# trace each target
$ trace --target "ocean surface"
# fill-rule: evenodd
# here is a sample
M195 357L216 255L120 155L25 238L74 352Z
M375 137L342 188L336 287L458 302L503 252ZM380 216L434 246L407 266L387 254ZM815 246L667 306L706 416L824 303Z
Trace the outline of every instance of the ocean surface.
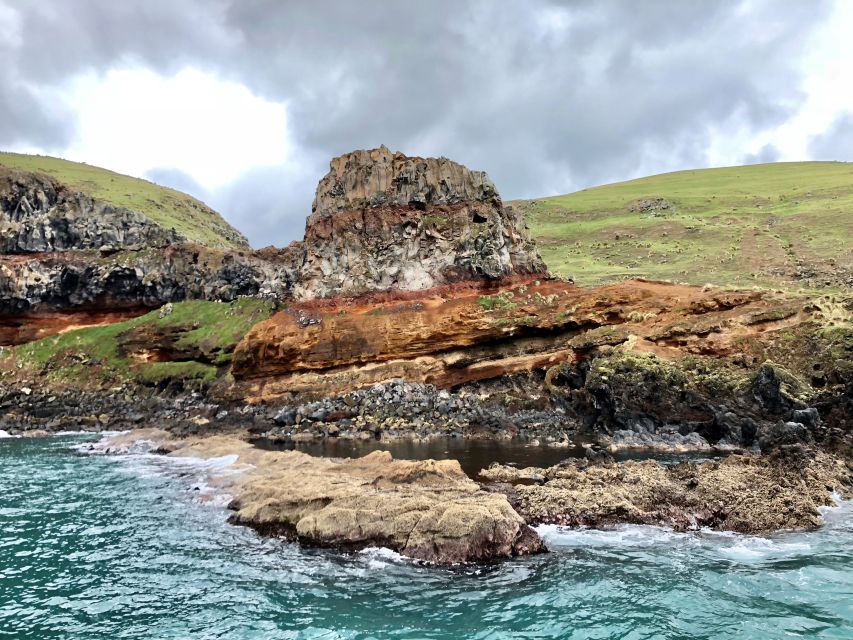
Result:
M818 531L757 538L709 533L677 534L659 528L628 526L609 531L541 529L552 552L541 556L447 569L420 566L381 549L348 555L304 548L226 524L227 510L204 486L204 466L168 462L155 456L103 457L78 454L72 448L83 436L63 436L48 439L0 439L0 639L269 638L568 638L625 639L654 638L853 638L853 503L827 510L828 525Z

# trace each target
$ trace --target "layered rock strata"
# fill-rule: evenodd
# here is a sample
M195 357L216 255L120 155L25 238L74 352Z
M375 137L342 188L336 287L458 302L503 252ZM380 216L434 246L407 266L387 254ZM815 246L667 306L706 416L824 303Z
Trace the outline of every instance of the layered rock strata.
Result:
M588 289L550 281L521 283L490 292L443 290L415 299L336 306L295 305L252 328L235 350L232 371L236 383L228 389L234 398L276 403L306 396L343 394L337 399L303 412L303 424L288 423L297 431L327 433L326 419L313 426L307 416L317 413L354 416L345 393L398 379L450 389L472 384L471 395L496 398L490 403L517 408L517 413L488 409L493 418L474 417L448 427L448 431L478 432L483 424L499 424L507 434L539 423L534 432L552 431L558 439L567 428L619 446L687 448L771 448L786 441L849 443L851 428L845 412L852 346L843 330L826 329L820 308L809 298L781 298L752 291L731 291L639 281ZM414 401L412 411L432 415L432 401L424 408ZM522 375L523 391L516 382L500 385L500 380Z
M294 291L296 298L311 298L391 290L424 290L441 284L470 279L498 280L511 275L544 272L545 268L518 214L503 206L494 185L484 172L470 170L445 158L408 157L384 148L354 152L332 159L329 173L320 181L306 228L304 243L305 258Z
M546 270L518 214L503 205L487 174L471 170L444 158L409 158L384 148L354 152L333 160L329 174L321 180L303 241L280 250L249 251L244 238L230 227L215 230L237 251L192 244L173 229L159 225L143 214L76 192L47 174L0 168L0 313L10 316L8 324L20 323L24 317L61 310L98 311L151 307L186 299L230 300L242 295L309 298L387 291L421 290L456 281L496 281L519 274L541 273Z
M794 304L782 318L762 319L762 313L776 304L754 292L733 292L642 281L635 281L593 289L580 288L560 281L528 281L493 290L448 289L431 291L415 299L318 307L294 305L253 328L236 349L233 371L235 378L257 384L258 396L301 390L312 384L325 392L343 391L398 377L450 387L472 381L575 359L599 348L630 342L632 350L652 353L667 359L711 349L720 356L737 351L736 339L802 322L804 301Z

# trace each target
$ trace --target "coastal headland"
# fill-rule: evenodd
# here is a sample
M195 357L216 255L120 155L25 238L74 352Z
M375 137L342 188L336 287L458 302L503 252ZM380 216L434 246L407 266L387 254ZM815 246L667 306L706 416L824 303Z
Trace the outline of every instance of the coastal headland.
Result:
M349 549L383 545L416 559L443 564L541 552L545 547L531 526L544 523L593 527L624 523L656 524L682 530L704 527L748 533L820 526L819 508L850 492L853 433L853 296L837 277L829 288L739 287L634 278L587 287L548 270L523 215L534 205L506 206L488 176L445 158L412 158L382 147L336 157L318 187L303 239L283 248L252 249L218 214L182 193L59 160L0 153L0 429L12 435L37 435L71 429L130 432L100 447L119 454L137 441L164 455L194 457L236 456L240 472L221 477L222 491L232 495L233 522L309 544ZM586 446L583 454L555 465L488 465L470 477L455 460L398 460L381 450L353 460L273 449L337 441L363 442L438 439L514 441L549 450ZM705 459L663 464L654 453L701 453ZM613 461L613 453L645 450L649 460Z

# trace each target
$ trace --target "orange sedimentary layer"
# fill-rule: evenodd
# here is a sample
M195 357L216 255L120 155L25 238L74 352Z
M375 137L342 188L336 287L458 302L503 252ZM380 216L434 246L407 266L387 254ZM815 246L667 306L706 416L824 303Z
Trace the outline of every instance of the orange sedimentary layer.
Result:
M529 279L505 282L487 292L467 287L445 287L394 300L375 297L296 305L255 326L236 348L232 372L243 395L255 398L273 397L292 391L341 391L398 377L449 387L518 371L530 370L581 357L595 348L629 342L631 348L671 359L687 353L731 354L734 339L803 320L802 301L781 302L754 291L728 291L637 280L596 288L583 288L561 281L536 281Z

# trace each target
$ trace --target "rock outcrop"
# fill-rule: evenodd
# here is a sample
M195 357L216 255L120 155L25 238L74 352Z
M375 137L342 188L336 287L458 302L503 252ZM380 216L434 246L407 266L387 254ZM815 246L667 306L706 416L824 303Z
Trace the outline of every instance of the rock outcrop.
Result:
M492 290L465 287L431 291L427 297L348 304L294 304L253 328L236 349L233 372L239 380L263 379L267 390L293 391L313 387L328 392L344 391L397 377L449 387L476 380L577 359L600 348L626 343L633 334L632 348L675 358L713 345L719 354L732 352L731 341L769 328L769 324L754 318L774 304L753 292L730 292L639 281L592 289L581 288L564 282L527 279ZM775 322L778 327L801 320L795 311L788 319ZM676 310L672 301L678 300L684 305Z
M227 252L193 245L178 244L169 247L104 254L100 252L83 251L0 257L0 322L25 314L46 313L58 310L111 310L156 308L165 303L189 299L232 300L242 295L283 297L287 295L291 275L287 263L256 258L252 253Z
M420 290L463 280L497 280L512 275L544 272L546 268L529 237L521 219L512 209L503 207L496 188L484 172L470 170L445 158L408 157L383 147L367 151L357 151L332 159L330 172L320 181L307 225L304 242L305 257L294 292L297 298L312 298L392 290Z
M515 468L496 464L480 473L482 477L497 484L495 488L508 493L515 508L530 524L549 523L570 526L604 527L624 523L659 525L684 530L706 527L749 534L760 534L783 529L811 529L823 523L818 507L833 505L833 491L843 495L850 491L852 473L841 460L821 452L801 450L795 455L732 455L720 461L688 462L667 466L653 460L618 463L574 460L549 468Z
M316 458L300 452L266 452L238 439L220 436L203 439L175 440L165 432L149 430L119 436L99 446L99 450L113 453L137 450L141 446L175 457L216 458L234 456L233 466L208 480L232 496L233 523L250 526L264 534L279 535L310 545L354 550L372 546L384 546L412 558L438 564L447 564L531 554L545 550L539 537L512 508L504 495L486 492L466 476L456 460L395 461L388 452L376 452L357 459Z
M0 344L8 344L63 328L57 317L58 312L68 313L68 326L86 315L108 318L134 309L140 313L168 302L190 299L231 300L243 295L287 296L292 285L292 275L296 260L288 250L254 254L242 236L202 204L187 198L176 205L175 215L191 215L193 207L205 209L195 212L216 227L209 230L213 245L244 247L246 251L191 243L184 236L141 213L80 192L44 173L11 169L0 164ZM27 330L26 324L40 327L36 332Z
M394 290L421 290L457 281L496 282L511 276L546 271L518 215L503 206L493 184L483 172L472 171L445 158L407 158L384 147L370 151L357 151L333 160L331 172L320 182L304 240L283 249L249 250L244 238L232 229L211 229L211 234L235 249L199 245L145 215L77 191L44 173L15 170L0 166L0 313L12 316L12 325L26 314L156 307L165 303L189 299L230 300L241 295L311 298ZM207 212L212 225L219 218L212 212Z
M114 251L121 249L159 248L185 241L176 231L160 226L139 213L74 192L45 174L16 171L0 166L0 254L87 250Z

